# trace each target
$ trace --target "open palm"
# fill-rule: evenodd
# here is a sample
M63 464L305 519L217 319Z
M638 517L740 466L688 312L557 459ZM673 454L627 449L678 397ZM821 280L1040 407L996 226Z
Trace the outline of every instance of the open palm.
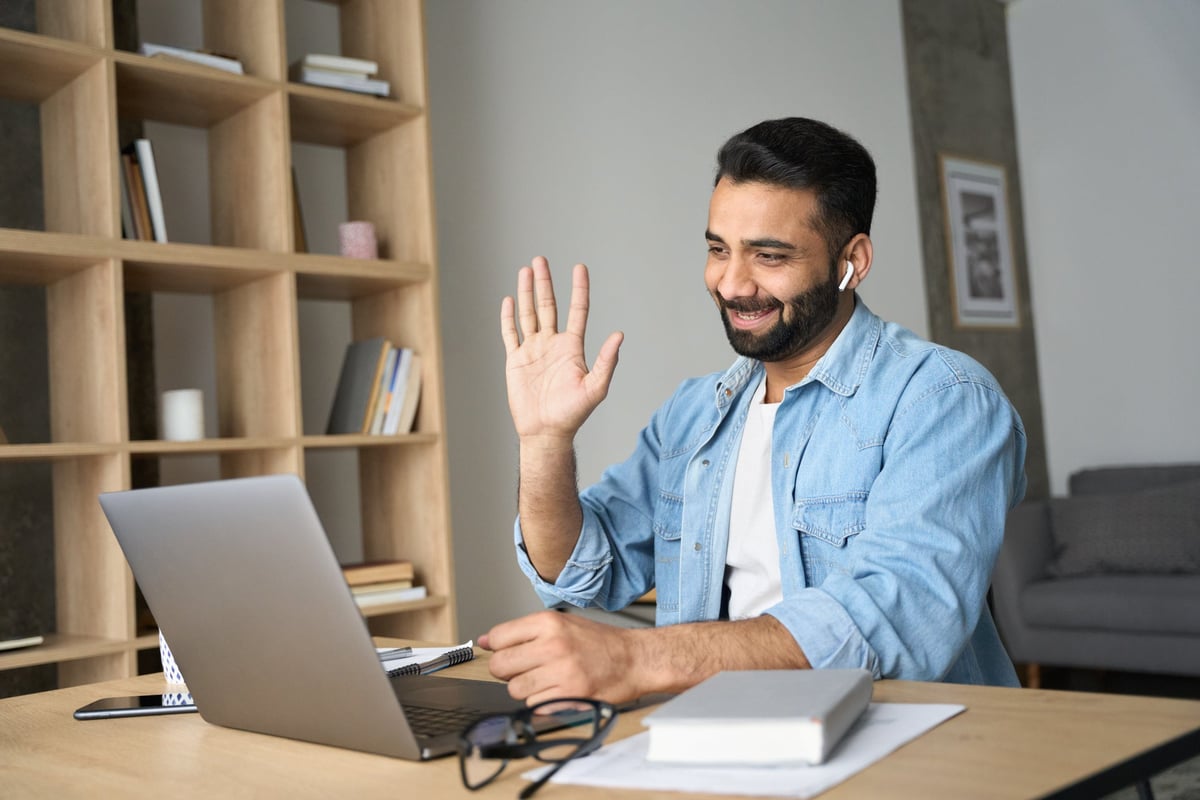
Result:
M519 437L550 437L572 439L585 420L606 396L616 364L622 333L613 333L604 342L590 371L585 359L584 342L589 305L588 269L580 263L574 267L570 306L566 329L560 332L557 328L557 309L548 262L539 256L519 272L516 303L510 296L503 299L501 310L501 333L506 351L506 378L510 409Z

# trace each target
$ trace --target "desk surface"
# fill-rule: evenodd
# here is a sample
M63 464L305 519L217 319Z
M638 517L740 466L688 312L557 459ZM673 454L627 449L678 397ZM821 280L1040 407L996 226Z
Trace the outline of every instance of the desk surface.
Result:
M462 788L455 759L416 763L218 727L193 714L80 722L71 717L76 708L101 697L165 691L162 675L150 675L0 700L0 768L6 796L67 797L338 797L514 797L525 783L519 776L532 762L513 763L494 784L475 794ZM1036 798L1068 789L1062 796L1097 797L1200 752L1200 701L892 681L876 683L875 701L961 703L967 710L821 796L822 800L853 798ZM549 784L535 796L546 800L619 796L678 800L689 794L615 791ZM643 731L639 721L648 710L621 715L611 741ZM486 653L446 674L487 679Z

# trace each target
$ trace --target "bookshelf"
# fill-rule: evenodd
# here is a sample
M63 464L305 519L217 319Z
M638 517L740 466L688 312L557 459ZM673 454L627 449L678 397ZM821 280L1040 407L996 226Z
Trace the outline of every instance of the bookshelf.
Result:
M52 475L57 627L40 647L0 654L0 670L55 663L61 686L134 675L137 651L158 647L156 631L137 628L134 582L95 498L101 492L131 488L131 459L201 454L217 457L222 478L288 472L304 475L306 454L346 450L357 454L364 559L408 558L430 596L417 602L369 609L372 632L427 640L456 641L434 222L426 97L423 12L421 0L345 0L337 4L342 54L377 61L393 95L386 99L288 83L285 0L201 0L206 48L240 58L245 76L116 49L110 0L38 0L36 33L0 28L0 99L38 106L43 164L44 230L0 229L0 285L45 287L49 362L49 441L0 444L0 462L8 468L48 464ZM298 302L312 298L348 304L353 339L381 336L421 352L423 389L414 433L400 436L324 436L303 430ZM132 439L126 381L124 299L125 291L189 293L212 299L218 436L190 443ZM156 243L121 238L118 123L126 118L200 128L207 138L212 244ZM349 218L373 221L383 245L379 260L294 252L291 143L337 147L345 156Z

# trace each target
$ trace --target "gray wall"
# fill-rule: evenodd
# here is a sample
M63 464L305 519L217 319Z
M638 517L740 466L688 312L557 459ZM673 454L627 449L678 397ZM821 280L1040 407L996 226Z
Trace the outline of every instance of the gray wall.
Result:
M626 456L649 416L683 378L724 368L733 358L702 281L706 216L716 149L731 134L763 119L797 114L821 118L858 136L879 162L880 194L873 237L878 258L861 294L876 312L925 333L927 329L899 3L874 0L730 3L711 0L586 2L441 0L427 4L434 162L437 198L454 528L461 632L472 637L496 622L540 607L514 563L510 528L515 509L516 451L505 397L498 314L501 297L514 291L516 269L537 254L546 255L561 283L576 260L592 268L593 305L589 341L592 348L617 328L627 334L612 391L578 437L580 481L594 481L605 466Z
M902 0L914 145L931 339L975 356L994 374L1021 415L1027 434L1028 499L1046 497L1048 486L1033 316L1030 298L1006 26L1005 6L993 0ZM1005 171L1019 326L1007 330L955 326L939 159L940 153L1003 165Z

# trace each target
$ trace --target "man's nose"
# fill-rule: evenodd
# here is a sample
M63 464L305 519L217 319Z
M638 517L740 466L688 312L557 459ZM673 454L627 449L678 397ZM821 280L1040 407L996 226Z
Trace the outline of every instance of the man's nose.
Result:
M757 287L753 281L751 266L748 259L733 253L726 262L725 267L717 286L718 291L723 298L730 299L757 295Z

